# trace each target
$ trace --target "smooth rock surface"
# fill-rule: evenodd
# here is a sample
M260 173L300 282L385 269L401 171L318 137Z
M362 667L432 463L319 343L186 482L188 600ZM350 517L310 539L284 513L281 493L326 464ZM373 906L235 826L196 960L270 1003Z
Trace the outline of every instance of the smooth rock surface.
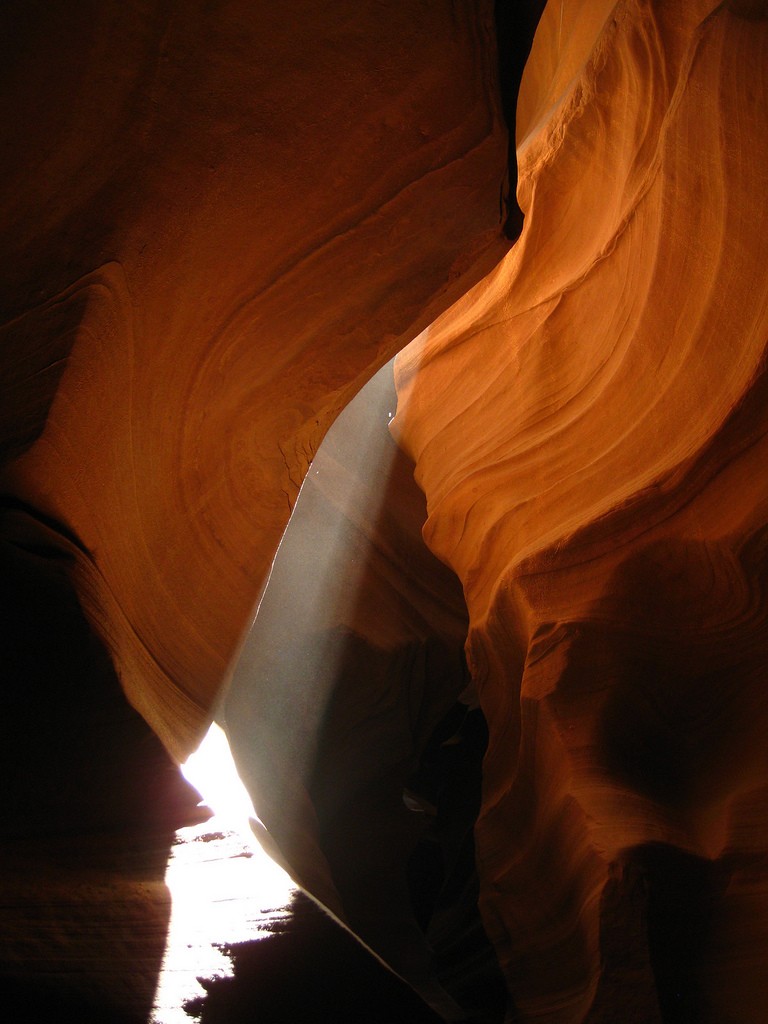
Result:
M330 6L304 0L283 8L237 0L223 3L81 2L74 5L7 5L3 55L3 123L8 125L0 171L0 221L3 225L0 298L1 491L25 502L34 524L44 517L59 527L53 543L72 556L71 578L86 614L113 657L128 697L179 761L195 749L245 628L304 476L325 430L366 379L500 257L508 246L501 234L500 198L506 174L506 137L499 107L492 4L438 0L418 6L347 0Z
M763 210L768 189L768 11L760 1L551 0L542 17L515 109L522 236L511 200L499 81L491 2L293 4L203 3L114 2L31 5L13 0L4 7L0 208L0 560L3 570L4 757L21 780L3 845L6 984L87 1016L148 1011L169 911L159 860L151 859L148 890L131 871L115 834L124 820L169 836L191 806L158 742L182 761L200 737L242 648L236 673L261 682L243 698L259 727L242 731L240 759L277 850L306 887L366 937L451 1018L401 871L418 833L401 800L439 720L465 687L460 657L469 614L468 666L490 731L476 839L482 915L507 979L508 1019L553 1024L762 1024L768 999L768 840L766 522L768 288ZM279 562L250 640L241 646L300 486L328 427L370 375L430 323L398 361L395 475L350 473L333 457L308 495L323 523L324 551L310 537L283 587ZM339 561L325 578L316 571L335 531L367 571L352 587ZM345 519L360 487L393 499L380 518ZM408 459L426 498L425 551ZM135 946L139 921L148 922L152 943ZM138 964L134 988L121 948Z
M764 927L766 843L765 668L768 639L766 590L768 276L762 207L768 178L768 27L764 7L706 3L671 5L629 2L547 5L523 80L518 111L519 197L526 219L521 240L499 267L398 357L397 439L412 457L429 507L424 539L461 578L470 616L468 660L490 731L477 836L482 908L522 1021L762 1021L765 1012L768 951Z

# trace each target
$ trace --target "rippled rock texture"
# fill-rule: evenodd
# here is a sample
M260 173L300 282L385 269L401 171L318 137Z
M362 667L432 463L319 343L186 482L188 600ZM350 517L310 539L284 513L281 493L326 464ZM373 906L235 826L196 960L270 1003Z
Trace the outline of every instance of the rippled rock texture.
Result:
M149 1007L169 913L161 865L173 829L194 817L194 802L158 742L182 761L201 737L253 610L306 470L327 427L369 376L489 269L509 246L501 231L507 163L491 3L296 2L286 6L240 0L219 3L104 0L38 4L11 1L3 9L0 103L4 128L0 176L0 559L3 568L2 741L8 863L0 957L24 1002L35 987L53 985L44 1007L76 1007L106 1022L120 1007L137 1022ZM112 864L116 847L141 845L136 829L164 829L159 863L137 881ZM103 836L102 890L74 856L61 866L61 836ZM144 934L145 956L121 940L127 921ZM20 844L30 841L39 855L19 882ZM126 697L155 733L122 700L117 678L99 643L107 649Z
M0 278L2 401L0 490L22 500L33 517L64 526L50 542L72 553L75 587L88 617L109 646L129 698L178 758L193 750L250 615L309 463L327 427L366 379L497 260L506 247L499 222L508 153L498 97L492 4L432 2L419 6L345 0L330 7L303 0L289 7L247 2L158 4L113 2L10 6L3 54L5 139L0 206L4 228Z
M768 25L762 4L548 4L523 82L518 117L519 192L526 219L521 241L495 271L399 357L396 435L412 457L428 502L427 543L462 579L470 617L468 660L491 729L477 837L483 913L522 1019L542 1021L756 1021L765 1013L768 781L766 754L768 414L765 344L768 337L768 289L762 209L768 173Z
M459 697L479 700L490 730L476 838L482 916L507 980L509 1020L570 1024L761 1021L768 996L768 765L766 761L766 473L768 293L763 209L768 185L768 12L759 0L546 4L515 111L521 221L509 196L503 108L511 122L515 76L497 69L494 6L502 61L512 60L504 3L364 3L272 4L82 3L6 6L0 298L0 485L7 606L6 676L8 750L27 751L20 728L34 738L27 787L44 798L29 814L18 801L17 845L40 829L62 835L56 764L45 756L61 708L66 728L97 737L63 787L90 830L113 829L124 807L141 822L150 764L168 769L127 708L105 696L116 681L93 635L107 648L126 695L177 760L190 752L233 669L261 682L226 708L234 736L241 712L256 713L258 747L241 735L241 764L278 850L304 884L410 977L449 1018L461 1014L436 979L423 933L423 893L407 892L402 868L418 832L401 801L439 720ZM328 516L359 485L334 456L307 494L331 539L336 521L347 558L371 559L353 589L335 566L324 603L307 597L319 556L309 532L298 593L282 587L279 563L249 638L243 637L304 476L328 427L366 379L426 326L397 362L396 475L380 484L395 500L380 521ZM302 671L334 635L345 640L337 674L306 672L322 689L302 690ZM153 943L140 1002L146 1005L167 907L153 860ZM169 783L156 826L172 824L190 798ZM423 550L408 458L428 503ZM468 613L471 690L458 668ZM86 769L93 761L109 766L103 783ZM60 638L38 658L48 625ZM283 678L291 707L273 703ZM282 605L296 623L269 620Z

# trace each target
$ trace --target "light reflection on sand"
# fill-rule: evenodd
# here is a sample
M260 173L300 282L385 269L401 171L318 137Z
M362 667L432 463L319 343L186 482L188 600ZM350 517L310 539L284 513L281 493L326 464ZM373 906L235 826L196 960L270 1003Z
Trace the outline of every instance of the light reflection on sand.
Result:
M272 923L289 915L285 909L295 888L289 876L266 855L250 831L247 820L250 803L246 794L237 792L238 781L224 735L215 725L197 755L186 764L184 773L203 794L207 805L225 810L204 823L178 830L164 879L172 897L172 910L163 964L159 978L151 1024L190 1024L192 1018L184 1009L185 1002L205 995L199 979L232 975L230 959L217 947L266 937Z

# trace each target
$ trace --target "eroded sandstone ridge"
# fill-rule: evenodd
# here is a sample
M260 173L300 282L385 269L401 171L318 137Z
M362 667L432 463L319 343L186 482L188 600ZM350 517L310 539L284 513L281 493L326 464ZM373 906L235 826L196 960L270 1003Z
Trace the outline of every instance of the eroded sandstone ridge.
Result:
M14 801L4 900L31 895L2 938L32 988L41 972L86 988L97 1009L123 1006L131 1022L148 1007L168 911L155 856L147 895L105 840L81 872L77 834L141 823L164 761L120 702L102 642L130 700L178 760L192 749L226 680L303 479L328 426L370 375L431 322L399 360L393 507L371 519L338 499L372 487L332 454L307 492L330 551L336 528L346 537L345 558L371 560L351 593L338 578L305 606L283 583L279 561L237 671L260 682L230 703L232 735L255 712L257 750L241 735L241 762L279 850L302 882L455 1020L465 1012L436 975L424 933L424 892L404 892L413 836L401 797L442 716L465 691L458 653L466 623L452 568L469 612L468 666L490 731L476 839L482 915L506 977L509 1019L552 1023L761 1022L768 997L768 766L765 753L767 398L768 294L763 206L768 188L768 12L760 1L550 0L540 24L517 106L518 199L526 226L510 253L517 222L504 201L507 160L491 2L291 4L150 2L70 4L5 4L0 305L0 482L6 622L4 751L10 770L27 750L27 791L45 794L32 813ZM81 966L146 901L154 923L140 982ZM188 811L189 795L165 782L154 828L168 829ZM443 566L420 547L409 456L427 500L426 541ZM98 740L69 761L58 713L77 742L77 723ZM103 916L93 942L66 944L90 914ZM337 674L318 656L335 634L344 637ZM325 571L306 531L295 564ZM42 860L18 887L28 842ZM61 963L40 955L53 934L61 939ZM117 863L106 900L93 897Z
M0 76L3 137L0 158L0 574L4 841L0 974L25 1011L53 1019L142 1022L151 1004L169 914L162 865L173 830L193 813L195 800L147 727L122 699L119 686L178 761L199 741L264 581L305 472L327 427L369 376L498 260L509 245L501 231L507 156L490 1L290 3L102 0L36 4L11 0L3 5ZM114 854L122 845L139 851L134 861Z
M477 838L483 913L523 1021L755 1021L765 1019L768 950L765 929L768 842L766 512L768 508L768 288L764 202L768 180L768 26L764 4L549 3L523 80L518 117L519 198L527 219L520 242L498 268L398 358L397 438L412 456L429 505L425 540L462 580L470 617L468 659L491 730Z
M16 501L5 534L39 523L47 542L71 552L79 600L113 656L130 700L179 759L193 750L249 616L311 458L328 425L363 382L503 253L500 201L506 170L506 135L499 110L492 3L427 3L414 15L412 4L298 2L290 8L252 2L149 4L116 2L11 6L4 48L5 157L0 202L5 233L1 260L2 472L0 490Z

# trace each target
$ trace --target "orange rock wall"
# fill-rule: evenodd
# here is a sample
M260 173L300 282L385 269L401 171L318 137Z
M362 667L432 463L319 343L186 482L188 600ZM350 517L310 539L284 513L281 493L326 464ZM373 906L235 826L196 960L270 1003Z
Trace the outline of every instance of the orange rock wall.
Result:
M0 188L2 222L0 364L2 394L0 491L17 502L2 531L13 542L30 530L74 557L72 574L80 601L113 656L129 698L177 757L186 757L198 739L248 619L310 460L325 430L362 383L502 254L500 195L506 172L506 138L498 107L492 4L468 3L336 3L331 7L302 0L287 13L275 4L102 2L73 5L14 5L3 44L5 156Z
M24 623L42 611L36 580L56 580L44 608L50 621L76 597L109 650L127 695L178 759L192 748L226 679L303 477L325 431L366 378L443 311L399 359L397 434L428 500L427 543L460 576L470 616L469 661L491 731L477 839L483 911L519 1019L557 1024L674 1021L759 1023L766 1003L768 765L766 761L766 473L768 292L763 208L768 187L768 20L761 2L549 2L530 57L516 115L523 235L510 253L501 238L506 154L498 91L492 3L294 3L290 20L279 6L234 0L216 3L82 2L70 5L12 3L2 47L4 148L0 188L0 496L7 608L24 592ZM377 647L411 635L410 594L398 575L386 613L367 637ZM6 685L24 704L25 668L6 659ZM329 466L330 492L314 496L324 515L336 502L337 467ZM77 672L47 673L37 676L77 693ZM380 549L365 590L391 569ZM48 764L45 786L57 813L58 777Z
M635 1020L762 1021L765 1003L768 793L766 664L768 624L765 584L768 498L768 381L765 362L768 316L764 199L768 182L768 22L761 4L627 2L597 4L549 3L539 28L518 104L519 201L527 217L521 240L499 266L398 357L396 437L412 457L428 502L427 543L463 581L470 617L468 656L491 732L477 835L483 911L521 1020L556 1022Z

